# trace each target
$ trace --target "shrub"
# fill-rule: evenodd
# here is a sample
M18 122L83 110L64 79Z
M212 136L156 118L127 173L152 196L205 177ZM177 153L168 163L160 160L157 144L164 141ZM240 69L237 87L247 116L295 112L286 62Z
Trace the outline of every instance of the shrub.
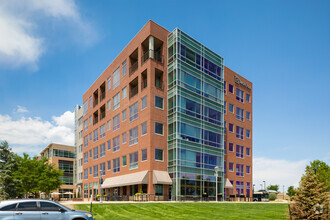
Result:
M271 201L275 201L277 199L277 195L274 193L270 193L269 196L269 200Z

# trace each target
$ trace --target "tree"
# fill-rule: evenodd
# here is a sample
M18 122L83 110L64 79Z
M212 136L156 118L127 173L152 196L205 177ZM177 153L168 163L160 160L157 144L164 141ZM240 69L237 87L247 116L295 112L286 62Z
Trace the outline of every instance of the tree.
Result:
M6 200L11 198L15 198L21 195L16 191L15 187L17 183L17 181L13 176L13 172L17 169L17 165L16 156L11 150L11 149L8 144L9 143L5 141L0 143L0 199L2 199Z
M30 193L33 193L36 197L39 191L44 192L48 195L52 190L58 189L63 182L59 179L63 174L63 172L57 169L55 169L53 164L48 164L48 158L43 158L39 160L37 157L31 158L28 154L23 154L23 157L19 157L18 161L18 168L14 175L14 176L19 182L16 187L18 191L26 195L26 196Z
M288 187L287 193L289 197L290 195L290 197L295 195L296 193L296 191L293 186L289 186L291 187Z
M317 178L320 182L324 182L325 183L327 187L327 191L330 191L330 166L325 163L325 162L319 160L315 160L309 163L311 164L307 166L305 170L306 172L311 173L316 173Z
M279 189L279 185L269 185L267 188L267 190L273 190L278 191Z
M326 191L327 187L325 183L320 181L315 173L309 172L306 168L306 173L302 177L299 188L297 189L296 194L293 198L293 202L290 207L291 215L297 219L330 219L329 212L329 205L327 202L327 195Z

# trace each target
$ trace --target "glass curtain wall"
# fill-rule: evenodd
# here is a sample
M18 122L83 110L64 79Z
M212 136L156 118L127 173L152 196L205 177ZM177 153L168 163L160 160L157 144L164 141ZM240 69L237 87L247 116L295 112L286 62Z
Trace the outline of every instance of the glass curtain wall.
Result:
M224 183L223 175L224 169L224 159L223 161L224 145L224 103L223 58L213 52L177 28L168 37L168 149L168 170L173 182L171 190L171 200L202 200L203 196L207 196L209 200L215 200L216 192L216 186L215 167L219 166L218 179L218 196L223 195Z

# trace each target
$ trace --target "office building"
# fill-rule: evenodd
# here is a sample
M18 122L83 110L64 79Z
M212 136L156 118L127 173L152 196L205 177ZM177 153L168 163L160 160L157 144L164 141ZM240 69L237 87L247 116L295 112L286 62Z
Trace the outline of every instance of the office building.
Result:
M75 118L75 157L76 155L75 162L74 172L75 174L75 180L74 178L76 188L75 195L76 193L76 198L82 198L83 188L82 182L83 180L83 109L81 106L77 105L75 108L74 112Z
M48 158L49 162L50 163L54 164L56 169L57 168L63 171L63 175L61 179L64 183L58 190L52 191L59 193L59 198L72 198L75 191L74 179L75 155L75 148L74 146L70 146L52 143L51 143L39 154L41 155L39 156Z
M225 154L226 138L232 142L249 148L252 155L252 139L244 140L232 140L230 135L225 136L226 102L225 88L226 70L223 58L178 29L170 32L150 20L130 42L83 95L83 129L82 133L83 145L83 197L86 201L92 196L95 200L100 193L107 199L121 199L132 200L137 193L147 194L147 200L200 200L205 194L211 199L215 199L217 190L219 199L223 199L225 194L228 196L236 190L236 182L243 182L244 187L250 180L243 176L234 177L225 171L227 162L233 158L231 154ZM252 170L252 162L243 162L248 158L240 158L243 166L249 164ZM245 127L245 121L234 122L235 125ZM216 166L218 170L218 180L214 175ZM251 141L251 146L243 141ZM252 131L252 121L250 129L250 136ZM246 107L233 103L241 108ZM245 82L243 78L237 74L239 78ZM252 90L250 96L252 100Z

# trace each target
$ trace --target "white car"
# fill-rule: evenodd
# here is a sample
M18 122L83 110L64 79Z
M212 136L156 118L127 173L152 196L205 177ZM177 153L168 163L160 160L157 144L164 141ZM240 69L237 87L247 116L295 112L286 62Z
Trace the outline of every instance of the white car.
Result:
M52 201L39 199L20 199L16 200L12 200L0 201L0 219L3 220L94 220L93 216L90 212L82 211L78 211L72 210L62 205Z

